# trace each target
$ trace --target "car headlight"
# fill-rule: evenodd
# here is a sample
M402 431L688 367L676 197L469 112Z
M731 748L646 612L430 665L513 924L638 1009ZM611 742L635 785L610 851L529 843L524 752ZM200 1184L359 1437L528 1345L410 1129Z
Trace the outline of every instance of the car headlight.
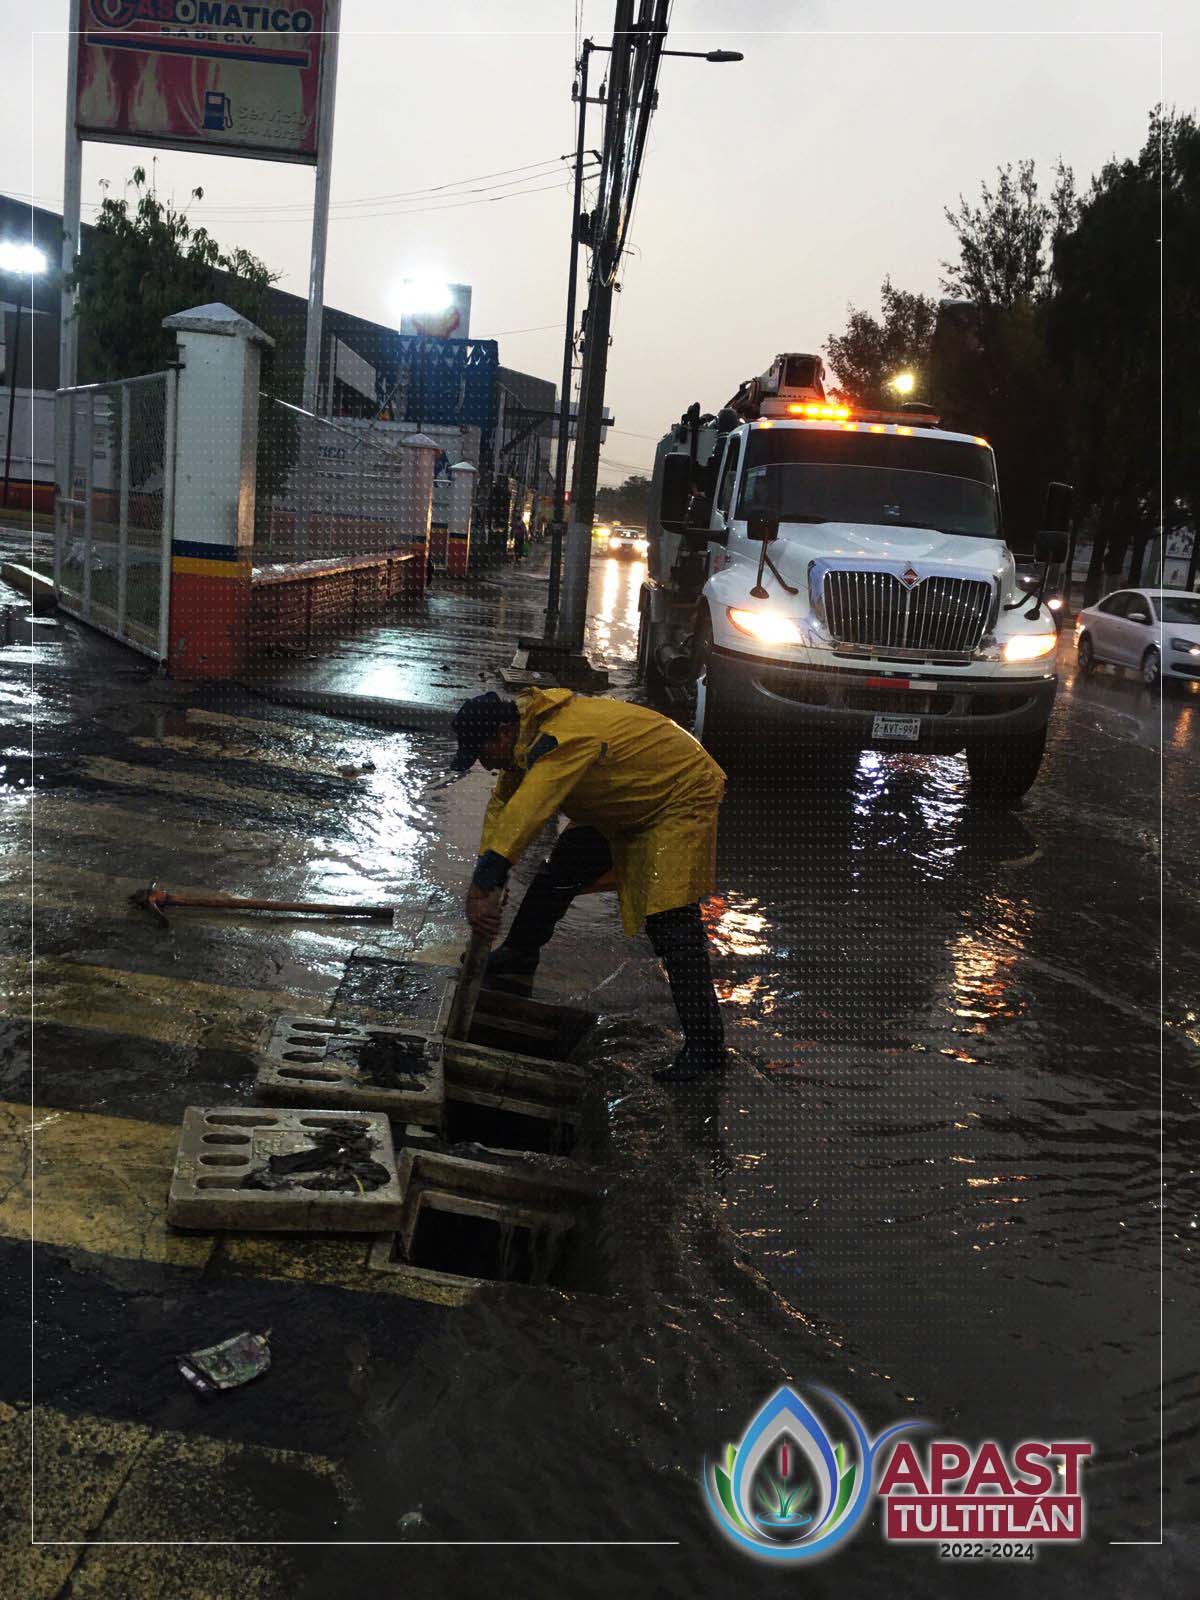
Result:
M1014 635L1004 643L1002 651L1003 659L1008 662L1026 662L1036 660L1051 654L1055 649L1058 637L1056 632Z
M598 526L595 530L596 534L601 537L608 537L611 533L611 528L607 526Z
M754 610L738 608L727 608L727 616L732 626L742 633L766 645L803 644L803 636L797 624L791 619L773 610Z
M1200 656L1200 644L1188 639L1172 638L1170 644L1172 649L1193 656Z

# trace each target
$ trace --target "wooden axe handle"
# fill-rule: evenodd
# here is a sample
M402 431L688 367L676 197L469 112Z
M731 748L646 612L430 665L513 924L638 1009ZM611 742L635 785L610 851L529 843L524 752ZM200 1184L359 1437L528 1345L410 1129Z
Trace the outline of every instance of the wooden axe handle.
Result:
M446 1037L464 1040L468 1038L492 945L487 935L472 932L458 979L446 1031ZM495 891L494 898L498 903L501 898L500 891Z

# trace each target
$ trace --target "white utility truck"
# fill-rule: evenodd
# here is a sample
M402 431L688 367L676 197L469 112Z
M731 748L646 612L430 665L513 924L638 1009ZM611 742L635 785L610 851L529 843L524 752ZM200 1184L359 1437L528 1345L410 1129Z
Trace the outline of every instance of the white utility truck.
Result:
M640 593L639 672L651 698L696 698L696 732L717 759L734 765L738 746L762 745L773 732L833 773L861 749L945 754L965 751L974 799L1013 806L1037 778L1056 687L1056 623L1044 600L1050 565L1065 558L1072 492L1066 484L1050 484L1037 550L1042 579L1033 593L1020 585L1004 533L994 455L985 438L943 430L928 406L871 412L827 400L820 357L791 352L747 383L715 417L693 406L657 447L648 530L648 577Z

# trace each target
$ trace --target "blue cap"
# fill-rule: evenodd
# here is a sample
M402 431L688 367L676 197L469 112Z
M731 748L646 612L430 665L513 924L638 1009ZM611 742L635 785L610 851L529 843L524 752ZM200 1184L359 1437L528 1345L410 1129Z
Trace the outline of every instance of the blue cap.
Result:
M493 738L506 724L520 720L517 705L492 691L467 699L451 722L458 742L458 750L451 764L452 770L462 772L469 770L479 757L483 745Z

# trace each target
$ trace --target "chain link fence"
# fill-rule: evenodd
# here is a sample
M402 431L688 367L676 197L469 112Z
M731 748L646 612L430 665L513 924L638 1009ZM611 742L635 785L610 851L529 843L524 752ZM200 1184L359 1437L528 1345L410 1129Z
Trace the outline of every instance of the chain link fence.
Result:
M56 395L56 466L54 578L60 607L160 661L166 657L170 580L170 550L174 480L175 372L161 372L136 378L63 390Z
M256 503L255 558L257 564L319 560L338 561L409 548L424 552L428 536L435 452L410 447L405 441L414 430L353 419L327 420L270 396L262 396L260 410L259 479Z

